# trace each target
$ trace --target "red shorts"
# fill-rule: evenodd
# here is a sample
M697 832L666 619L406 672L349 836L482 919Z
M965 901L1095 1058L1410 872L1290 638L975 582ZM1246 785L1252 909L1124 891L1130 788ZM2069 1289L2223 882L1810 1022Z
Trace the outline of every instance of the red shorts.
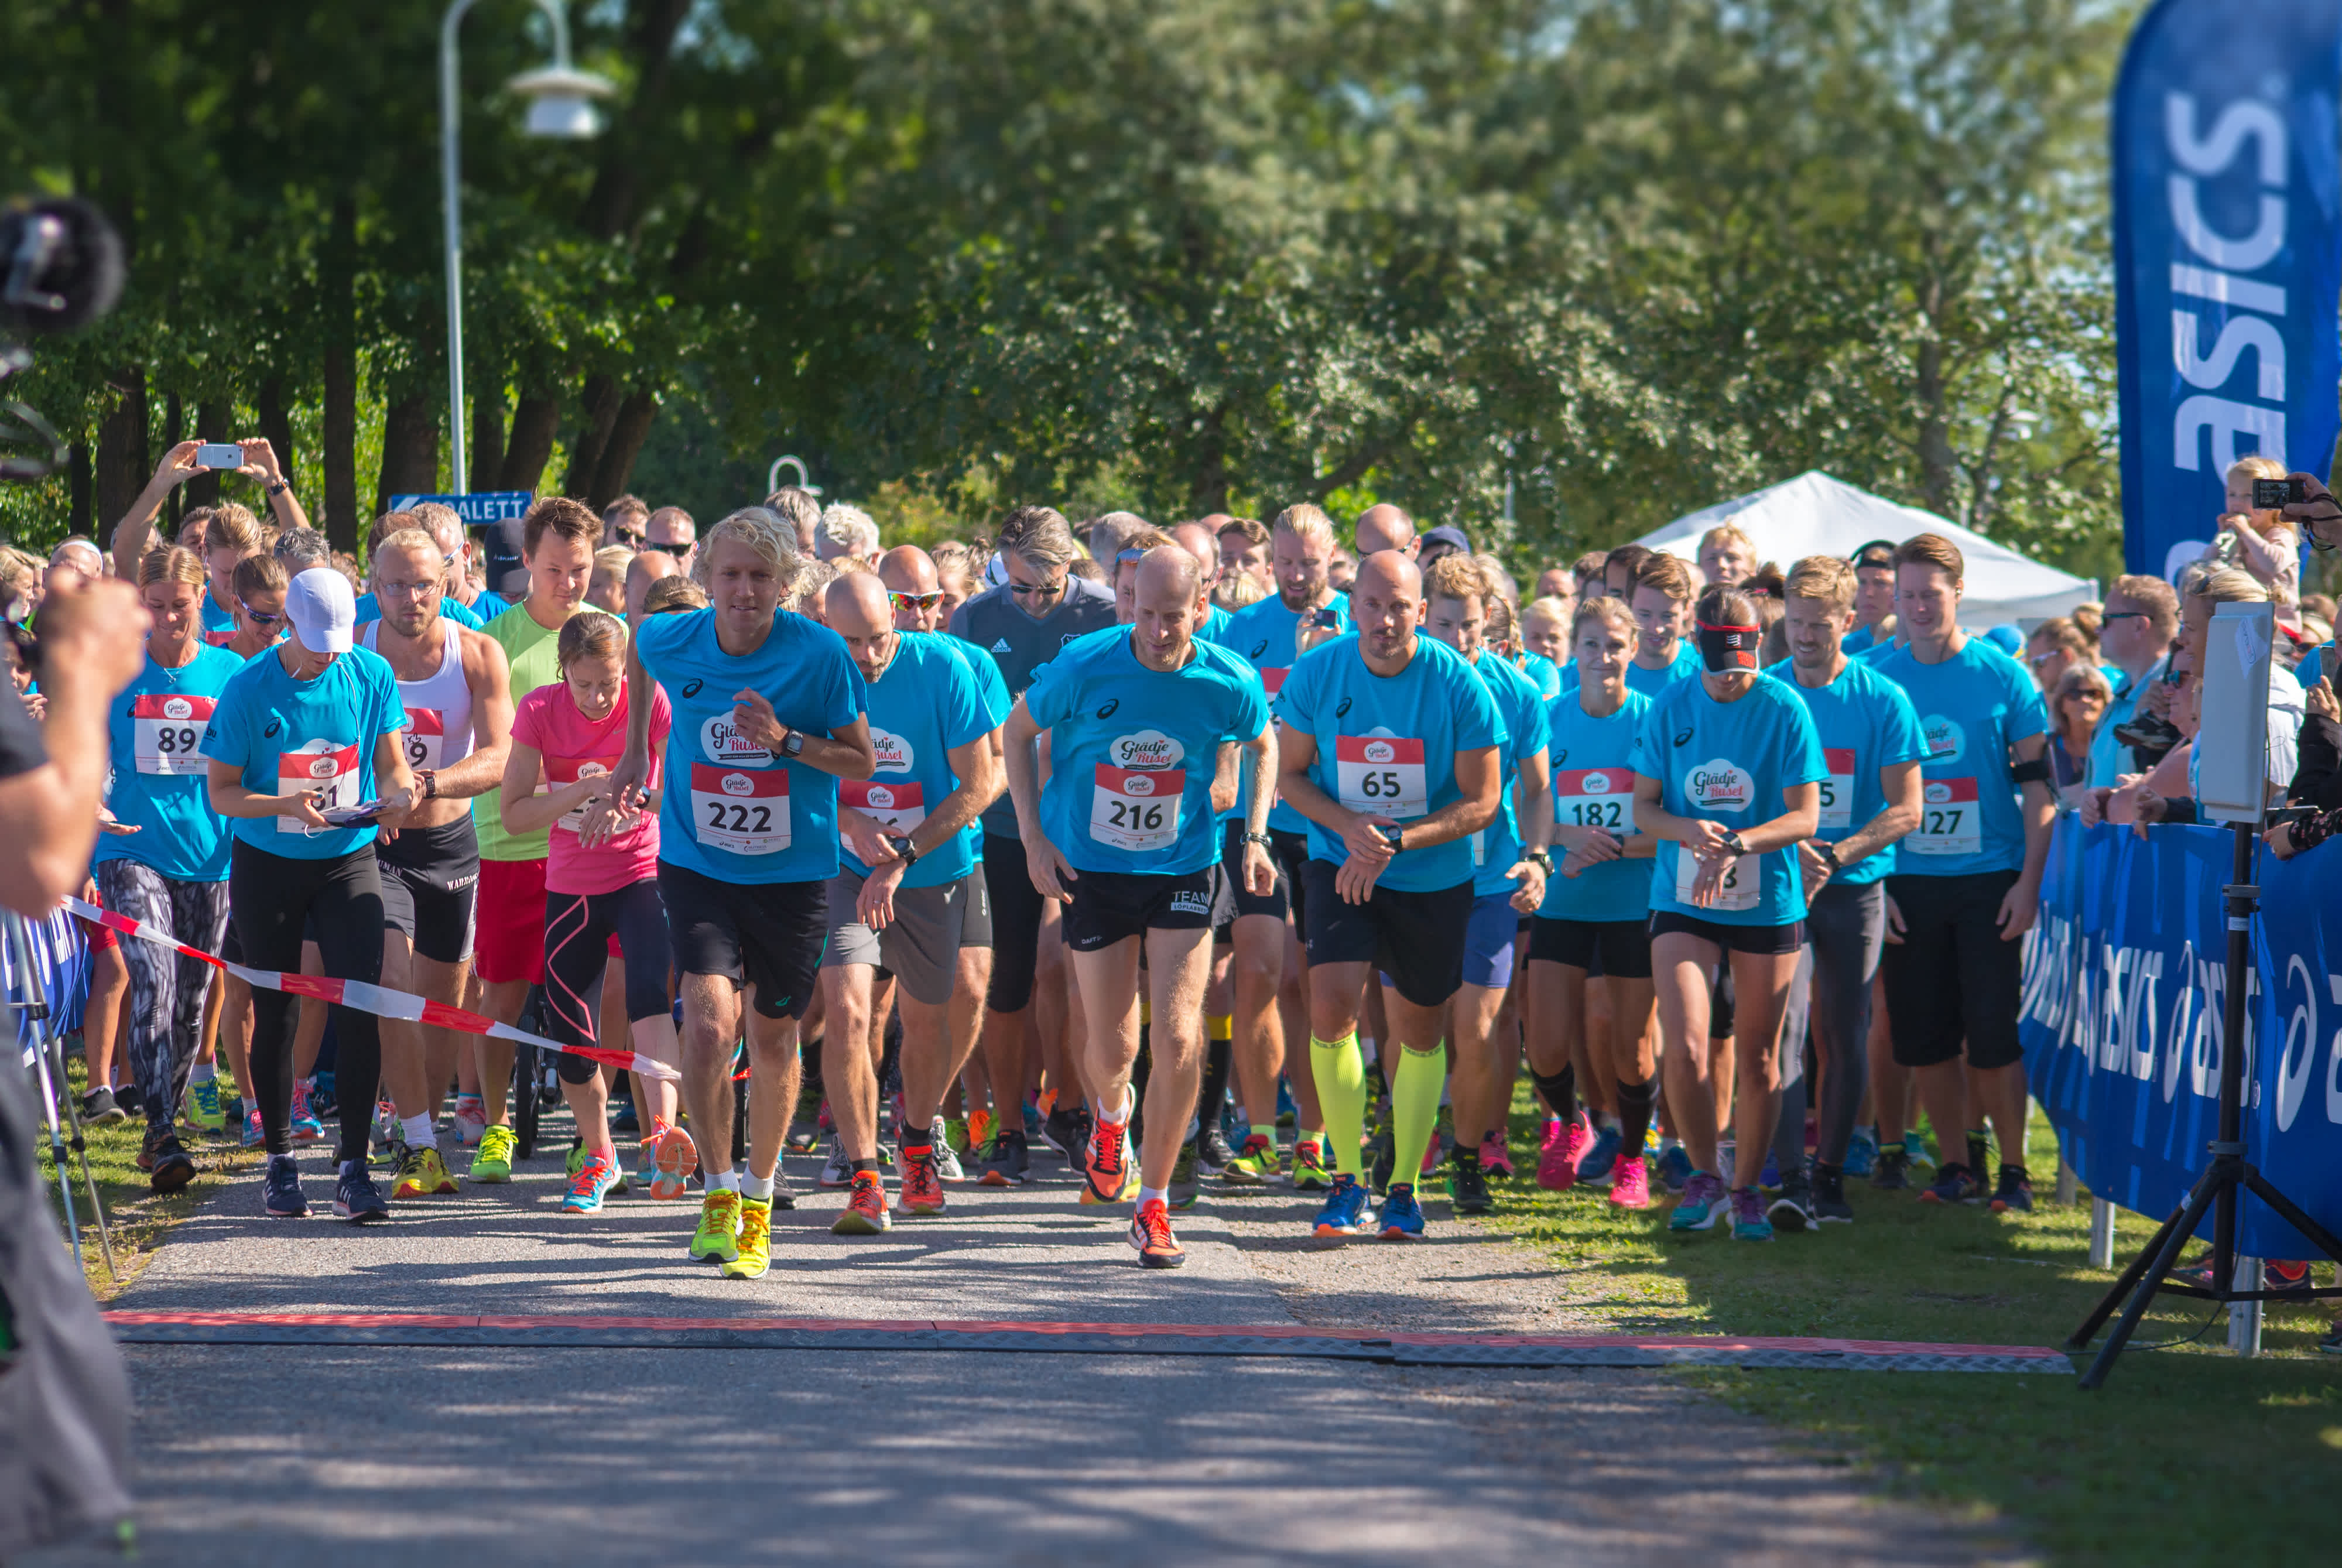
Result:
M110 927L76 916L84 927L87 951L93 954L115 949L119 945L119 934ZM94 906L102 909L105 907L102 894L93 887L87 901ZM613 952L615 956L615 937Z
M520 982L534 984L543 982L546 862L542 859L506 862L483 859L480 865L474 959L475 973L484 984Z

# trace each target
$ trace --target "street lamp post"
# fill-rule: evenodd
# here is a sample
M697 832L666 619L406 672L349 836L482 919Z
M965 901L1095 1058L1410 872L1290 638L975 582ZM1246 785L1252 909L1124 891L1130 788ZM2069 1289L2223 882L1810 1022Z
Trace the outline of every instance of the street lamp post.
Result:
M443 152L443 188L448 339L452 493L469 494L466 463L463 356L460 226L460 135L458 32L461 22L477 0L453 0L444 15L440 41L440 85ZM571 66L565 13L562 0L534 0L550 24L554 47L551 65L514 78L507 87L531 100L526 129L531 135L580 139L596 135L600 127L591 100L613 93L608 81Z

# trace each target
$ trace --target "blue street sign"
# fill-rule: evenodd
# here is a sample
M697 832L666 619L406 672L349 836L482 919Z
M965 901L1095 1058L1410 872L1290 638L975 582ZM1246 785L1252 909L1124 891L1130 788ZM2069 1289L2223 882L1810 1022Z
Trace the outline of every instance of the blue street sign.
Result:
M461 494L395 494L388 499L391 510L407 510L421 503L435 503L451 507L466 526L476 526L523 515L535 497L527 491L495 491Z

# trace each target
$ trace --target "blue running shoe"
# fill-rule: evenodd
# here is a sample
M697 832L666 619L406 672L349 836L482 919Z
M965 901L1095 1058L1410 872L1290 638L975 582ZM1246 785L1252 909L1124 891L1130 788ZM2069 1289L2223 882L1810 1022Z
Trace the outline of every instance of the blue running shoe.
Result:
M1781 1187L1781 1174L1777 1155L1769 1149L1758 1177L1758 1186L1777 1191Z
M1579 1183L1600 1187L1607 1187L1613 1180L1615 1165L1621 1152L1622 1134L1616 1126L1604 1125L1599 1130L1593 1144L1576 1166L1576 1179Z
M1922 1134L1916 1130L1907 1132L1902 1141L1907 1162L1912 1168L1933 1168L1936 1163L1927 1151Z
M364 1161L349 1161L341 1165L337 1182L335 1209L336 1216L355 1224L384 1223L390 1219L390 1209L369 1175Z
M264 1213L274 1218L297 1218L307 1216L308 1208L302 1188L297 1166L290 1154L269 1156L264 1174Z
M1682 1196L1669 1217L1669 1230L1674 1233L1712 1229L1726 1208L1726 1190L1721 1180L1711 1173L1695 1171L1686 1184Z
M1772 1242L1775 1238L1775 1232L1762 1198L1754 1188L1741 1188L1731 1194L1731 1206L1733 1213L1732 1240L1748 1242Z
M1386 1240L1404 1240L1421 1239L1425 1231L1424 1216L1415 1195L1413 1183L1395 1182L1388 1191L1382 1211L1380 1235Z
M564 1213L593 1213L602 1209L605 1196L613 1190L625 1191L620 1169L610 1154L597 1152L585 1158L575 1174L561 1205Z
M1665 1150L1657 1158L1653 1169L1664 1188L1671 1193L1682 1193L1695 1172L1687 1154L1681 1144Z
M1878 1145L1873 1132L1858 1128L1851 1134L1842 1169L1845 1176L1860 1179L1867 1177L1874 1167L1878 1152Z
M1325 1204L1314 1222L1314 1233L1320 1237L1355 1235L1371 1230L1376 1219L1365 1186L1354 1175L1336 1174Z

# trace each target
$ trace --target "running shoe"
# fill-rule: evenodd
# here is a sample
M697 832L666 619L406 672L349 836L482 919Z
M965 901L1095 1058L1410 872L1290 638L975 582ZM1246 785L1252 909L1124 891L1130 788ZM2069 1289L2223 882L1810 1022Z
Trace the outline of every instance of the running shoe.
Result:
M1614 1168L1608 1196L1609 1203L1620 1208L1636 1211L1646 1209L1650 1203L1649 1171L1648 1162L1641 1155L1626 1155L1621 1157Z
M1222 1181L1229 1186L1251 1186L1266 1184L1284 1175L1281 1154L1273 1137L1254 1133L1248 1134L1242 1148L1226 1162L1222 1174Z
M353 1224L385 1223L390 1218L390 1211L362 1161L351 1161L344 1164L338 1173L335 1207L336 1216Z
M1817 1229L1821 1221L1815 1206L1814 1183L1804 1170L1793 1170L1783 1177L1778 1194L1766 1211L1769 1220L1782 1230L1805 1231Z
M1647 1162L1656 1162L1666 1151L1666 1146L1658 1128L1655 1121L1646 1126L1643 1143L1643 1155Z
M1726 1207L1726 1188L1714 1174L1695 1170L1687 1180L1682 1194L1669 1217L1669 1231L1676 1233L1712 1229Z
M1999 1168L1997 1187L1989 1201L1989 1211L1995 1213L2012 1212L2031 1213L2033 1206L2033 1198L2027 1173L2023 1167L2002 1164Z
M1078 1201L1084 1204L1115 1203L1132 1196L1138 1181L1138 1175L1127 1154L1127 1124L1098 1122L1093 1125L1082 1163L1085 1183Z
M1664 1149L1652 1168L1662 1187L1671 1194L1681 1194L1694 1174L1694 1168L1686 1152L1679 1143Z
M1162 1200L1150 1200L1139 1205L1127 1233L1128 1242L1137 1253L1141 1267L1156 1269L1176 1269L1185 1264L1186 1255L1174 1236L1166 1203Z
M1906 1190L1910 1184L1909 1174L1910 1163L1907 1148L1900 1144L1892 1146L1880 1146L1868 1179L1874 1189L1885 1191Z
M325 1129L311 1105L312 1093L310 1080L295 1078L293 1088L291 1116L291 1136L294 1143L313 1143L324 1141L325 1135Z
M483 1101L479 1096L458 1094L453 1118L453 1127L458 1147L473 1147L479 1144L487 1126Z
M265 1132L260 1111L255 1106L245 1111L241 1142L244 1147L249 1148L259 1147L265 1143Z
M652 1133L637 1142L636 1173L631 1186L647 1196L656 1178L656 1147L661 1124L655 1123Z
M1844 1176L1857 1179L1867 1178L1871 1173L1879 1152L1877 1141L1868 1129L1857 1128L1849 1139L1842 1169Z
M1222 1178L1227 1167L1237 1156L1218 1124L1202 1129L1197 1139L1197 1173L1199 1179Z
M1510 1181L1517 1174L1506 1141L1501 1132L1491 1132L1482 1141L1477 1153L1478 1164L1483 1176Z
M1069 1104L1062 1102L1055 1104L1041 1120L1043 1140L1077 1171L1083 1166L1086 1150L1091 1139L1090 1118L1086 1110L1077 1102Z
M1590 1145L1576 1167L1575 1178L1577 1183L1597 1187L1608 1186L1622 1144L1622 1134L1616 1126L1604 1125L1598 1130Z
M185 1119L191 1129L216 1134L224 1130L225 1123L222 1097L218 1079L215 1078L191 1083L188 1087Z
M2310 1265L2307 1261L2267 1260L2264 1271L2264 1288L2279 1299L2295 1300L2309 1300L2314 1283L2310 1276Z
M1458 1145L1451 1157L1447 1185L1448 1194L1457 1215L1486 1214L1493 1210L1494 1203L1482 1172L1478 1152Z
M1903 1149L1909 1165L1916 1169L1933 1168L1937 1163L1928 1152L1921 1134L1917 1130L1907 1132L1903 1138Z
M1199 1199L1198 1155L1197 1140L1191 1139L1182 1144L1166 1192L1168 1204L1172 1208L1183 1211L1193 1207Z
M688 1245L690 1258L727 1263L738 1257L737 1236L740 1225L741 1195L732 1189L711 1189L704 1194L699 1223Z
M611 1102L608 1129L613 1134L632 1134L640 1132L639 1115L634 1100L630 1096L616 1098Z
M1762 1195L1754 1187L1743 1187L1731 1193L1733 1218L1731 1236L1735 1241L1756 1242L1771 1242L1776 1238L1774 1226L1767 1213Z
M942 1213L946 1206L940 1161L945 1150L939 1144L929 1158L906 1156L900 1189L896 1201L896 1209L907 1214L926 1215Z
M720 1263L721 1276L735 1279L755 1279L764 1277L770 1265L770 1218L773 1205L768 1202L743 1195L739 1203L739 1227L735 1241L735 1256Z
M338 1118L339 1108L335 1073L317 1069L310 1076L310 1098L314 1113L320 1118Z
M451 1194L459 1192L456 1183L435 1146L406 1149L399 1162L394 1183L393 1198L403 1201L431 1195Z
M1420 1240L1425 1233L1424 1217L1412 1183L1397 1183L1391 1187L1382 1208L1379 1233L1384 1240Z
M2342 1320L2338 1320L2328 1333L2318 1341L2316 1347L2321 1353L2342 1354Z
M854 1173L852 1188L846 1204L832 1225L833 1233L843 1235L873 1235L886 1232L892 1225L884 1183L876 1172Z
M127 1112L121 1107L110 1087L102 1085L83 1096L79 1114L80 1119L85 1124L98 1125L112 1124L127 1119Z
M1782 1186L1783 1175L1776 1152L1768 1150L1758 1176L1756 1184L1763 1189L1777 1192Z
M1030 1180L1029 1158L1026 1134L1020 1129L1000 1131L995 1134L979 1181L981 1184L996 1187L1024 1184Z
M309 1212L294 1157L289 1154L269 1155L264 1173L264 1213L269 1217L283 1218L305 1217Z
M1313 1223L1314 1233L1321 1237L1355 1235L1372 1230L1376 1219L1366 1187L1355 1177L1345 1174L1333 1176L1327 1199Z
M854 1178L853 1162L844 1150L841 1135L834 1132L829 1135L826 1158L818 1180L818 1185L824 1189L834 1190L850 1187Z
M965 1171L951 1144L946 1121L940 1116L936 1116L930 1124L930 1144L938 1179L947 1183L961 1183L967 1180ZM908 1163L906 1159L905 1167L906 1177Z
M624 1191L623 1183L617 1164L609 1154L596 1153L585 1157L572 1179L561 1205L562 1212L569 1213L592 1213L601 1210L606 1195L614 1190Z
M167 1124L149 1124L138 1164L149 1173L151 1191L159 1193L171 1193L186 1185L197 1172L194 1162L184 1148L175 1130Z
M475 1183L500 1184L510 1183L517 1139L512 1127L497 1124L485 1129L467 1173L467 1179Z
M1296 1191L1312 1192L1327 1190L1335 1180L1324 1161L1324 1143L1315 1137L1297 1141L1294 1146L1292 1182Z
M978 1151L986 1149L991 1140L996 1119L989 1109L978 1109L970 1113L963 1126L962 1139L958 1146L963 1153L974 1157Z
M586 1147L580 1140L574 1143L566 1157L565 1174L567 1178L574 1179L581 1170L587 1157Z
M1936 1181L1920 1193L1921 1202L1941 1204L1974 1203L1978 1201L1982 1186L1967 1167L1957 1161L1940 1165Z
M1566 1124L1558 1117L1548 1114L1545 1120L1541 1133L1539 1151L1540 1157L1558 1141L1566 1135Z
M386 1148L404 1142L402 1122L393 1103L386 1096L377 1099L371 1131L373 1144L375 1148Z
M1854 1211L1845 1197L1844 1185L1846 1172L1817 1169L1813 1174L1812 1210L1818 1223L1849 1223L1854 1222Z
M1386 1119L1385 1124L1375 1132L1367 1145L1367 1165L1369 1186L1377 1193L1386 1193L1393 1176L1396 1161L1394 1134Z
M1537 1185L1548 1191L1566 1191L1576 1183L1578 1167L1594 1142L1582 1115L1566 1124L1561 1136L1547 1143L1541 1156L1536 1176Z
M698 1153L690 1134L681 1127L660 1123L656 1127L655 1173L648 1186L650 1196L656 1201L674 1201L686 1196L689 1179L698 1167Z

